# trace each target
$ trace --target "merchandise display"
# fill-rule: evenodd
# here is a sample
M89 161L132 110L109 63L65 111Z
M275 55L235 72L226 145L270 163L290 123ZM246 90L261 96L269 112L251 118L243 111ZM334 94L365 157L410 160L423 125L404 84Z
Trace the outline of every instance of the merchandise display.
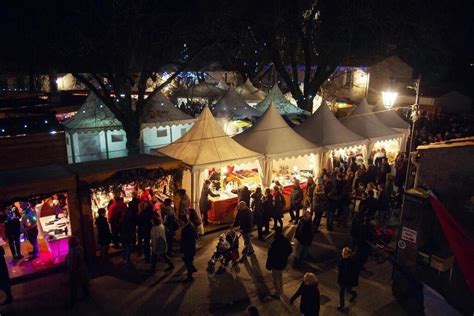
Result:
M53 263L58 263L63 262L68 252L68 240L71 235L71 229L70 222L68 218L61 214L58 218L54 215L39 217L39 222L43 231L45 240L52 258Z

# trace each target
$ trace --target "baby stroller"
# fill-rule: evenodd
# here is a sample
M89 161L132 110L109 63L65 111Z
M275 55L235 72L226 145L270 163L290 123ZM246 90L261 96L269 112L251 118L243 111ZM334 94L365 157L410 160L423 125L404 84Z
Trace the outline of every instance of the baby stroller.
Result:
M232 263L232 268L237 274L240 270L238 265L239 259L239 240L240 236L235 231L231 230L223 233L219 236L219 240L215 250L211 258L208 262L207 271L209 275L213 275L216 270L216 264L220 261L220 265L217 271L221 273L225 271L227 267L230 262Z
M394 248L389 245L393 237L394 231L392 228L379 224L374 227L374 241L372 244L373 252L374 256L379 264L384 263L388 257L394 254Z

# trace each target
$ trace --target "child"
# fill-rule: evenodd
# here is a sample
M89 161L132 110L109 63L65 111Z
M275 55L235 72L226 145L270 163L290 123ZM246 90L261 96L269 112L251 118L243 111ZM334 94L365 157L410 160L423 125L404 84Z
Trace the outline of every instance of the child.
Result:
M102 263L108 260L108 251L109 245L111 241L111 233L110 229L105 213L106 212L105 208L99 208L98 212L98 216L96 220L96 224L98 232L98 243L100 247L100 257Z

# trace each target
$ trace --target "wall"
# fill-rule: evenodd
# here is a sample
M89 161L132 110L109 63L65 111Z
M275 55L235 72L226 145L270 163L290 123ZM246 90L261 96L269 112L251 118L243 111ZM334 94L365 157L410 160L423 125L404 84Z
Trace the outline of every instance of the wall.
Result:
M362 68L350 67L340 67L335 73L332 78L324 83L323 90L323 98L329 100L346 100L350 102L357 103L361 101L365 96L369 77L366 71Z
M123 157L127 155L126 142L126 133L122 130L115 130L113 131L87 132L88 133L76 133L72 134L72 137L68 139L68 163L79 162L83 162L103 159ZM112 141L112 139L116 140L118 136L121 137L122 141ZM106 134L108 142L106 145ZM73 154L75 159L71 159ZM72 145L71 142L71 138L72 138Z
M67 163L67 156L65 135L63 132L59 132L55 134L46 133L44 134L35 134L22 136L6 137L0 137L0 170L48 165L49 164L62 164Z
M192 124L183 124L179 125L168 126L150 127L146 127L142 129L142 135L143 153L149 154L151 149L159 148L177 140L186 132L192 127ZM158 131L166 131L166 136L158 137L157 135Z

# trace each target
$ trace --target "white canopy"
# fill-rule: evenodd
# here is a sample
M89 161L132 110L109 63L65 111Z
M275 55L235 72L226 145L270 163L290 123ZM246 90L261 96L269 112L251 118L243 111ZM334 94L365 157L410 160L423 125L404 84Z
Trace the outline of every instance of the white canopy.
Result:
M296 156L311 153L315 153L319 151L319 147L315 144L307 140L294 131L285 121L278 112L276 107L272 102L263 115L252 127L233 137L238 143L252 150L260 152L264 154L268 157L276 158Z
M261 157L261 154L250 150L239 144L225 133L223 129L218 124L212 115L208 107L206 106L197 121L189 131L176 141L155 151L155 153L161 153L174 158L178 159L191 166L204 169L204 168L217 165L223 163L247 161Z
M247 80L242 84L237 86L235 90L244 100L259 102L263 100L265 97L265 92L256 88L247 77Z
M122 124L115 116L107 106L98 98L94 92L90 92L84 103L75 116L62 123L65 127L68 130L72 133L79 132L86 132L110 130L118 130L123 129Z
M280 89L279 90L278 84L275 84L263 101L262 101L256 105L256 109L264 113L272 102L273 102L277 108L279 113L282 115L291 115L304 114L308 114L307 112L293 105L290 101L286 99Z
M152 99L147 99L143 109L143 113L141 119L142 127L162 126L169 125L189 124L195 121L194 118L186 114L172 104L170 100L164 95L160 91L151 98Z
M381 121L377 117L373 112L370 105L366 101L365 97L361 102L348 116L341 119L341 123L348 128L360 135L370 139L371 142L393 138L402 137L401 133L387 126Z
M256 116L261 117L262 113L248 105L237 93L233 87L231 86L224 95L213 107L213 111L216 117L224 117L228 118L236 116L251 118Z
M383 122L386 126L396 129L402 129L406 130L410 127L409 123L404 120L396 113L395 109L386 109L385 107L378 105L373 108L374 113L379 120Z
M295 131L308 140L316 144L323 146L327 149L342 148L365 143L369 140L357 134L343 125L334 115L330 110L326 103L322 102L321 106L304 122L300 126L295 127Z

